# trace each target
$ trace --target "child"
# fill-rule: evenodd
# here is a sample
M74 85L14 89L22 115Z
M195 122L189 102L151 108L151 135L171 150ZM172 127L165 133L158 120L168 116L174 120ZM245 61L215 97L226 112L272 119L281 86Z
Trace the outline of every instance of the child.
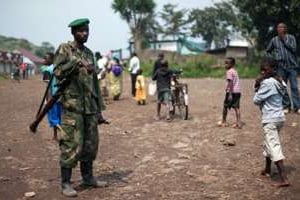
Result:
M261 65L261 70L262 76L256 80L255 88L256 92L253 99L254 103L260 107L262 114L262 123L264 134L264 154L266 163L265 164L265 168L261 174L269 177L271 174L271 164L272 160L276 165L280 176L280 181L274 185L278 187L290 186L286 175L284 166L283 161L284 157L283 155L279 138L279 132L282 127L285 120L282 101L286 89L286 85L276 73L275 70L276 62L270 58L266 58Z
M156 80L157 86L157 95L158 99L157 104L157 115L155 119L158 120L160 120L161 115L160 114L161 108L161 104L165 105L166 107L166 117L167 121L170 121L171 120L170 115L170 111L172 100L171 91L170 86L171 88L171 78L173 73L172 71L168 69L168 62L164 60L162 61L161 62L161 67L157 69L153 75L152 80Z
M50 127L53 128L53 132L54 132L53 136L53 140L57 141L58 140L57 135L57 130L60 126L61 122L61 116L62 110L60 102L56 102L53 106L49 111L47 115L48 120L49 124ZM45 65L47 66L44 73L47 74L49 74L50 78L50 80L49 81L45 80L43 81L48 82L51 80L51 82L47 84L50 84L50 89L46 99L48 100L49 99L54 95L57 90L56 81L54 77L51 79L51 76L53 76L53 72L54 68L53 64L54 54L52 53L47 53L44 58Z
M138 75L136 81L135 87L136 89L136 94L135 98L139 106L140 105L145 105L146 103L146 94L145 83L145 79L143 75L141 74L143 73L142 69L139 69L137 73Z
M233 126L233 128L241 128L241 123L240 108L239 110L240 105L241 91L240 83L238 74L235 68L234 69L235 63L235 59L231 57L228 57L225 61L226 76L227 84L225 89L226 93L225 97L223 110L222 121L217 123L219 126L224 127L228 125L226 122L227 114L229 109L233 108L235 112L236 118L236 122Z

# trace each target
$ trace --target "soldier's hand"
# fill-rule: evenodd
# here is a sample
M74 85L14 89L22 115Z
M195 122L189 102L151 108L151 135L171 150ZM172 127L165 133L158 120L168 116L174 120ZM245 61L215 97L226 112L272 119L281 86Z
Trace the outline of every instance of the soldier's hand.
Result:
M81 60L80 63L81 66L85 68L86 68L87 72L90 74L94 72L94 70L95 70L93 65L88 63L86 60Z
M93 65L89 64L86 68L89 74L94 73L95 69Z
M82 59L81 61L80 59L80 64L81 66L86 68L89 64L86 60Z

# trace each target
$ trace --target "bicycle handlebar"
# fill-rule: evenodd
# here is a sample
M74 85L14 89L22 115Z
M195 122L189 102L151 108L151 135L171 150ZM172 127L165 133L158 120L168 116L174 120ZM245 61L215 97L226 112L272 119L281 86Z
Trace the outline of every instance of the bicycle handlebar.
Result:
M183 70L181 69L179 70L173 70L173 75L179 75L183 73Z

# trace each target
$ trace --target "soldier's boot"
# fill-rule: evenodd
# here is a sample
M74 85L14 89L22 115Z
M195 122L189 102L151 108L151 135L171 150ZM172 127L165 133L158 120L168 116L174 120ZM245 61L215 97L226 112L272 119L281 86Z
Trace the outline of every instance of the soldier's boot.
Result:
M96 179L93 175L93 162L91 161L83 161L81 162L80 163L80 167L82 178L82 185L86 187L104 187L108 186L108 183L105 181L100 181Z
M71 181L70 183L72 172L72 168L67 168L61 167L61 177L62 185L61 183L62 194L67 197L76 197L77 195L76 189L75 191L71 185Z

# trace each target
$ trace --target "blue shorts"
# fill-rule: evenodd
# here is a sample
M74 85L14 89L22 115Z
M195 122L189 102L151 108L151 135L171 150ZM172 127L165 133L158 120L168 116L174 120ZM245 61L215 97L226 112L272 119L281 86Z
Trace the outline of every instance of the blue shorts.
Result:
M49 125L51 128L61 124L61 117L62 111L62 107L60 102L56 102L50 110L49 110L47 114L48 120Z

